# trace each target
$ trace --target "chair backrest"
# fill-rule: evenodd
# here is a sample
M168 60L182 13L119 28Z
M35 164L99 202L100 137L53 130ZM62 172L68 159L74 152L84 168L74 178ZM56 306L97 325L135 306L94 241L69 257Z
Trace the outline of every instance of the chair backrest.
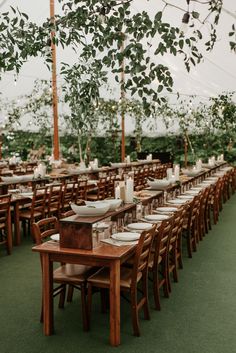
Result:
M161 225L157 228L156 233L156 235L154 239L153 248L154 255L153 262L153 268L156 268L158 265L160 257L164 257L167 253L168 252L169 244L171 233L173 226L173 216L168 219L161 222Z
M11 225L11 218L10 209L11 195L7 194L5 195L1 195L0 198L0 227L3 228L9 228Z
M67 183L66 181L63 187L62 200L62 210L64 210L69 204L69 203L74 201L76 196L76 189L77 185L76 181L68 181Z
M97 185L98 188L97 193L97 198L98 200L102 200L106 198L107 196L107 177L101 177L98 182Z
M184 208L179 208L178 211L175 212L173 218L173 225L171 230L171 234L169 240L169 244L171 244L175 243L180 235L181 235L182 231L183 224L184 220Z
M148 267L150 252L155 233L156 227L156 225L153 225L151 229L146 231L142 232L138 242L134 258L133 266L132 281L131 286L136 287L138 276L139 276L141 272L143 276L146 276L148 272Z
M48 203L47 201L48 211L48 215L49 217L53 214L52 213L56 211L58 217L60 217L61 204L62 200L62 183L58 183L56 184L52 184L49 186Z
M34 189L33 194L31 209L31 220L33 220L35 212L39 212L42 216L44 218L45 213L46 203L48 195L47 193L48 187L39 187Z
M49 218L45 218L33 223L32 226L34 238L36 242L36 245L39 245L43 243L49 237L54 234L60 233L59 232L59 223L57 218L55 217L51 217Z
M86 200L87 198L87 186L88 182L87 179L78 179L77 182L76 194L75 199L76 204L78 200Z

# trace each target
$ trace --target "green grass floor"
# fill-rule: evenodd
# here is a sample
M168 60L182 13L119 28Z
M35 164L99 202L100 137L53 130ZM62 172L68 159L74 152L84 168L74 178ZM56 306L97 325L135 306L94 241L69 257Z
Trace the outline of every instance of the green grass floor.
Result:
M236 194L224 206L219 222L198 246L198 250L190 260L184 255L184 269L179 272L179 283L173 283L171 297L168 299L162 298L162 309L159 313L153 309L152 293L150 289L151 321L146 321L141 317L141 337L137 338L132 335L132 329L129 304L125 301L121 300L121 345L117 348L109 347L109 315L100 313L100 297L95 293L93 301L91 332L83 333L82 325L79 294L75 292L73 303L67 304L63 310L57 308L58 299L55 299L55 335L48 337L43 336L42 326L39 321L41 301L41 277L39 255L31 251L32 243L28 240L23 240L22 246L14 247L12 256L6 256L4 249L0 249L0 353L46 353L50 352L61 353L91 353L104 352L155 353L232 353L236 352L236 212Z

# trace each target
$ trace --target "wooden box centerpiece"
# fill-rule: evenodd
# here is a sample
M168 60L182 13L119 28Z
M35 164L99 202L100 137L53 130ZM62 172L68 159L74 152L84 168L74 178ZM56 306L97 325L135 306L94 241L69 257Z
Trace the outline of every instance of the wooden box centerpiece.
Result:
M107 218L114 218L118 215L120 217L127 212L135 212L136 208L136 204L126 204L120 207L113 211L109 211L102 216L90 217L82 217L76 214L74 215L60 220L60 226L59 230L60 236L60 247L66 248L83 249L89 250L93 249L93 224L101 221Z

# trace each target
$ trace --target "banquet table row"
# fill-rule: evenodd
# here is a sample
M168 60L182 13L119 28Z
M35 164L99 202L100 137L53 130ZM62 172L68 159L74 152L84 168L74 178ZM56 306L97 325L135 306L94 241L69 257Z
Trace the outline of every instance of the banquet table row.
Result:
M50 240L42 244L33 247L33 251L39 253L42 257L43 289L43 318L44 326L43 330L45 335L51 335L54 331L53 298L53 262L59 262L73 264L81 264L89 266L103 266L109 268L110 274L110 288L109 292L110 300L110 344L117 347L120 343L120 270L121 266L135 251L136 245L132 245L114 246L108 243L100 242L99 245L90 249L81 249L77 248L63 247L60 242L55 242ZM183 177L181 183L176 183L164 190L151 190L147 187L141 194L136 195L143 207L149 206L156 199L157 205L161 205L167 202L169 198L180 194L203 182L205 178L213 175L217 172L227 173L231 168L226 166L226 162L203 171L196 176L192 177ZM76 215L62 220L61 223L68 224L91 224L105 218L112 217L112 213L96 219L86 220ZM131 204L128 208L136 208L136 204ZM122 205L120 210L115 212L122 212Z

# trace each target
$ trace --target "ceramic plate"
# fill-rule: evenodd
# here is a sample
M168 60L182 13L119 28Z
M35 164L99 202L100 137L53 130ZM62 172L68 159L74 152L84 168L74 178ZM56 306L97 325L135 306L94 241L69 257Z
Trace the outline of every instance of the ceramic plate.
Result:
M198 195L200 191L201 190L189 190L185 192L185 194L190 195Z
M140 233L126 232L119 232L121 233L116 233L111 236L112 239L123 241L134 241L139 239L140 237Z
M169 212L174 212L178 211L178 208L174 207L159 207L154 211L160 212L164 212L162 213Z
M170 200L167 202L173 204L177 204L181 205L186 203L187 202L186 198L185 200L177 199L172 199L174 200Z
M49 237L54 241L55 241L59 242L60 238L60 234L59 233L55 234L54 234Z
M183 199L184 201L184 199L188 200L193 199L193 196L189 195L180 195L179 194L178 199Z
M148 215L144 217L146 220L151 221L161 221L166 220L170 218L168 215L162 214L164 215L156 214L151 214L153 215Z
M127 227L128 228L131 230L139 230L144 231L142 230L147 230L151 229L152 225L151 225L147 223L130 223L132 224L128 224Z

